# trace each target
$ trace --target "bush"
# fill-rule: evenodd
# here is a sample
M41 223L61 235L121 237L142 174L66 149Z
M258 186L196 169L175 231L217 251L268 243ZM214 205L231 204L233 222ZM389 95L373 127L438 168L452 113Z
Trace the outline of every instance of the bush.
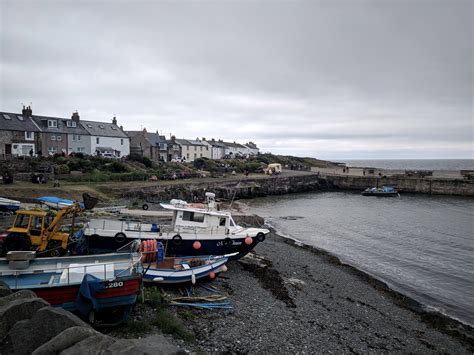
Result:
M128 170L128 169L123 163L116 161L112 161L114 162L105 165L105 168L110 171L114 173L120 173L127 172Z
M64 164L56 166L55 167L55 172L58 174L69 174L70 171L68 165Z

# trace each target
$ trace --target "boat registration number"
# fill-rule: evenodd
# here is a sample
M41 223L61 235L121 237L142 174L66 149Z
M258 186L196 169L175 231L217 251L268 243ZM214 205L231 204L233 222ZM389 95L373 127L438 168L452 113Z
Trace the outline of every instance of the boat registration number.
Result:
M125 284L121 281L116 281L114 282L108 282L105 284L105 288L117 288L125 286L123 285Z

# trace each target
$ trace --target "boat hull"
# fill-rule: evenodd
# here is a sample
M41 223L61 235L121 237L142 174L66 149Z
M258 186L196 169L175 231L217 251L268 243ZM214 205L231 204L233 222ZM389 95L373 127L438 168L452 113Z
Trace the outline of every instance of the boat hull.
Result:
M397 192L362 192L362 195L365 196L385 197L398 197L399 195L399 193Z
M238 253L237 255L230 257L230 260L235 260L244 256L254 248L259 242L256 238L252 238L252 244L245 244L245 238L223 239L200 239L195 237L192 239L186 239L184 237L179 241L171 239L166 240L157 238L156 239L164 243L166 247L166 256L190 256L213 255L222 255L234 253ZM125 240L118 240L112 237L103 237L97 235L88 237L89 253L99 253L110 252L128 244L135 239L129 238L125 238ZM194 246L196 241L200 242L201 247L197 250Z
M145 282L171 284L191 282L201 278L209 276L211 272L216 273L222 271L222 268L228 260L228 257L222 257L213 260L208 264L202 265L195 267L181 270L167 269L161 269L151 266L147 269L145 268L146 272L144 274L143 278Z

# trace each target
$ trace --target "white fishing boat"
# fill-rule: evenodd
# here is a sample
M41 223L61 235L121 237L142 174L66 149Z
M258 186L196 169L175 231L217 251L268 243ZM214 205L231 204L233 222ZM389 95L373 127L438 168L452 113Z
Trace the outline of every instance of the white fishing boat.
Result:
M5 212L14 212L20 208L20 201L12 200L13 199L4 198L0 197L0 211Z
M232 217L231 213L227 211L221 211L216 208L215 194L207 192L206 196L207 200L205 204L188 203L181 200L172 200L168 203L159 204L165 209L173 213L171 224L164 226L156 224L145 224L138 222L97 219L92 219L85 225L85 235L89 237L89 249L97 252L114 250L134 239L154 239L166 242L166 255L173 256L219 255L239 253L231 259L239 258L249 252L260 242L264 241L270 230L263 228L248 228L237 225Z

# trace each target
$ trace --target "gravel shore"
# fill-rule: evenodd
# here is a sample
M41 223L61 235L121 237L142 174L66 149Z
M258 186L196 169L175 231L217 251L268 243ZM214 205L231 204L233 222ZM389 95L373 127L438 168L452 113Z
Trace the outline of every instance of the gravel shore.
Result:
M393 294L351 267L340 265L334 257L296 246L272 232L265 242L258 245L250 259L246 258L228 263L228 271L212 283L220 292L228 295L233 306L233 310L196 310L186 311L186 327L195 334L196 341L192 343L171 339L181 349L192 352L269 353L379 353L383 352L454 353L471 353L473 349L472 340L449 335L436 329L431 321L402 305Z
M266 241L258 245L255 251L269 261L267 267L259 268L243 262L232 262L228 264L229 269L224 278L220 278L214 283L219 289L228 290L234 308L232 312L216 311L199 311L199 316L188 322L188 326L196 333L197 345L178 344L188 350L244 352L297 353L333 352L341 353L396 352L469 353L473 348L464 342L438 331L422 320L420 316L412 311L395 304L392 298L384 294L349 268L333 263L329 257L290 245L282 238L272 233Z

